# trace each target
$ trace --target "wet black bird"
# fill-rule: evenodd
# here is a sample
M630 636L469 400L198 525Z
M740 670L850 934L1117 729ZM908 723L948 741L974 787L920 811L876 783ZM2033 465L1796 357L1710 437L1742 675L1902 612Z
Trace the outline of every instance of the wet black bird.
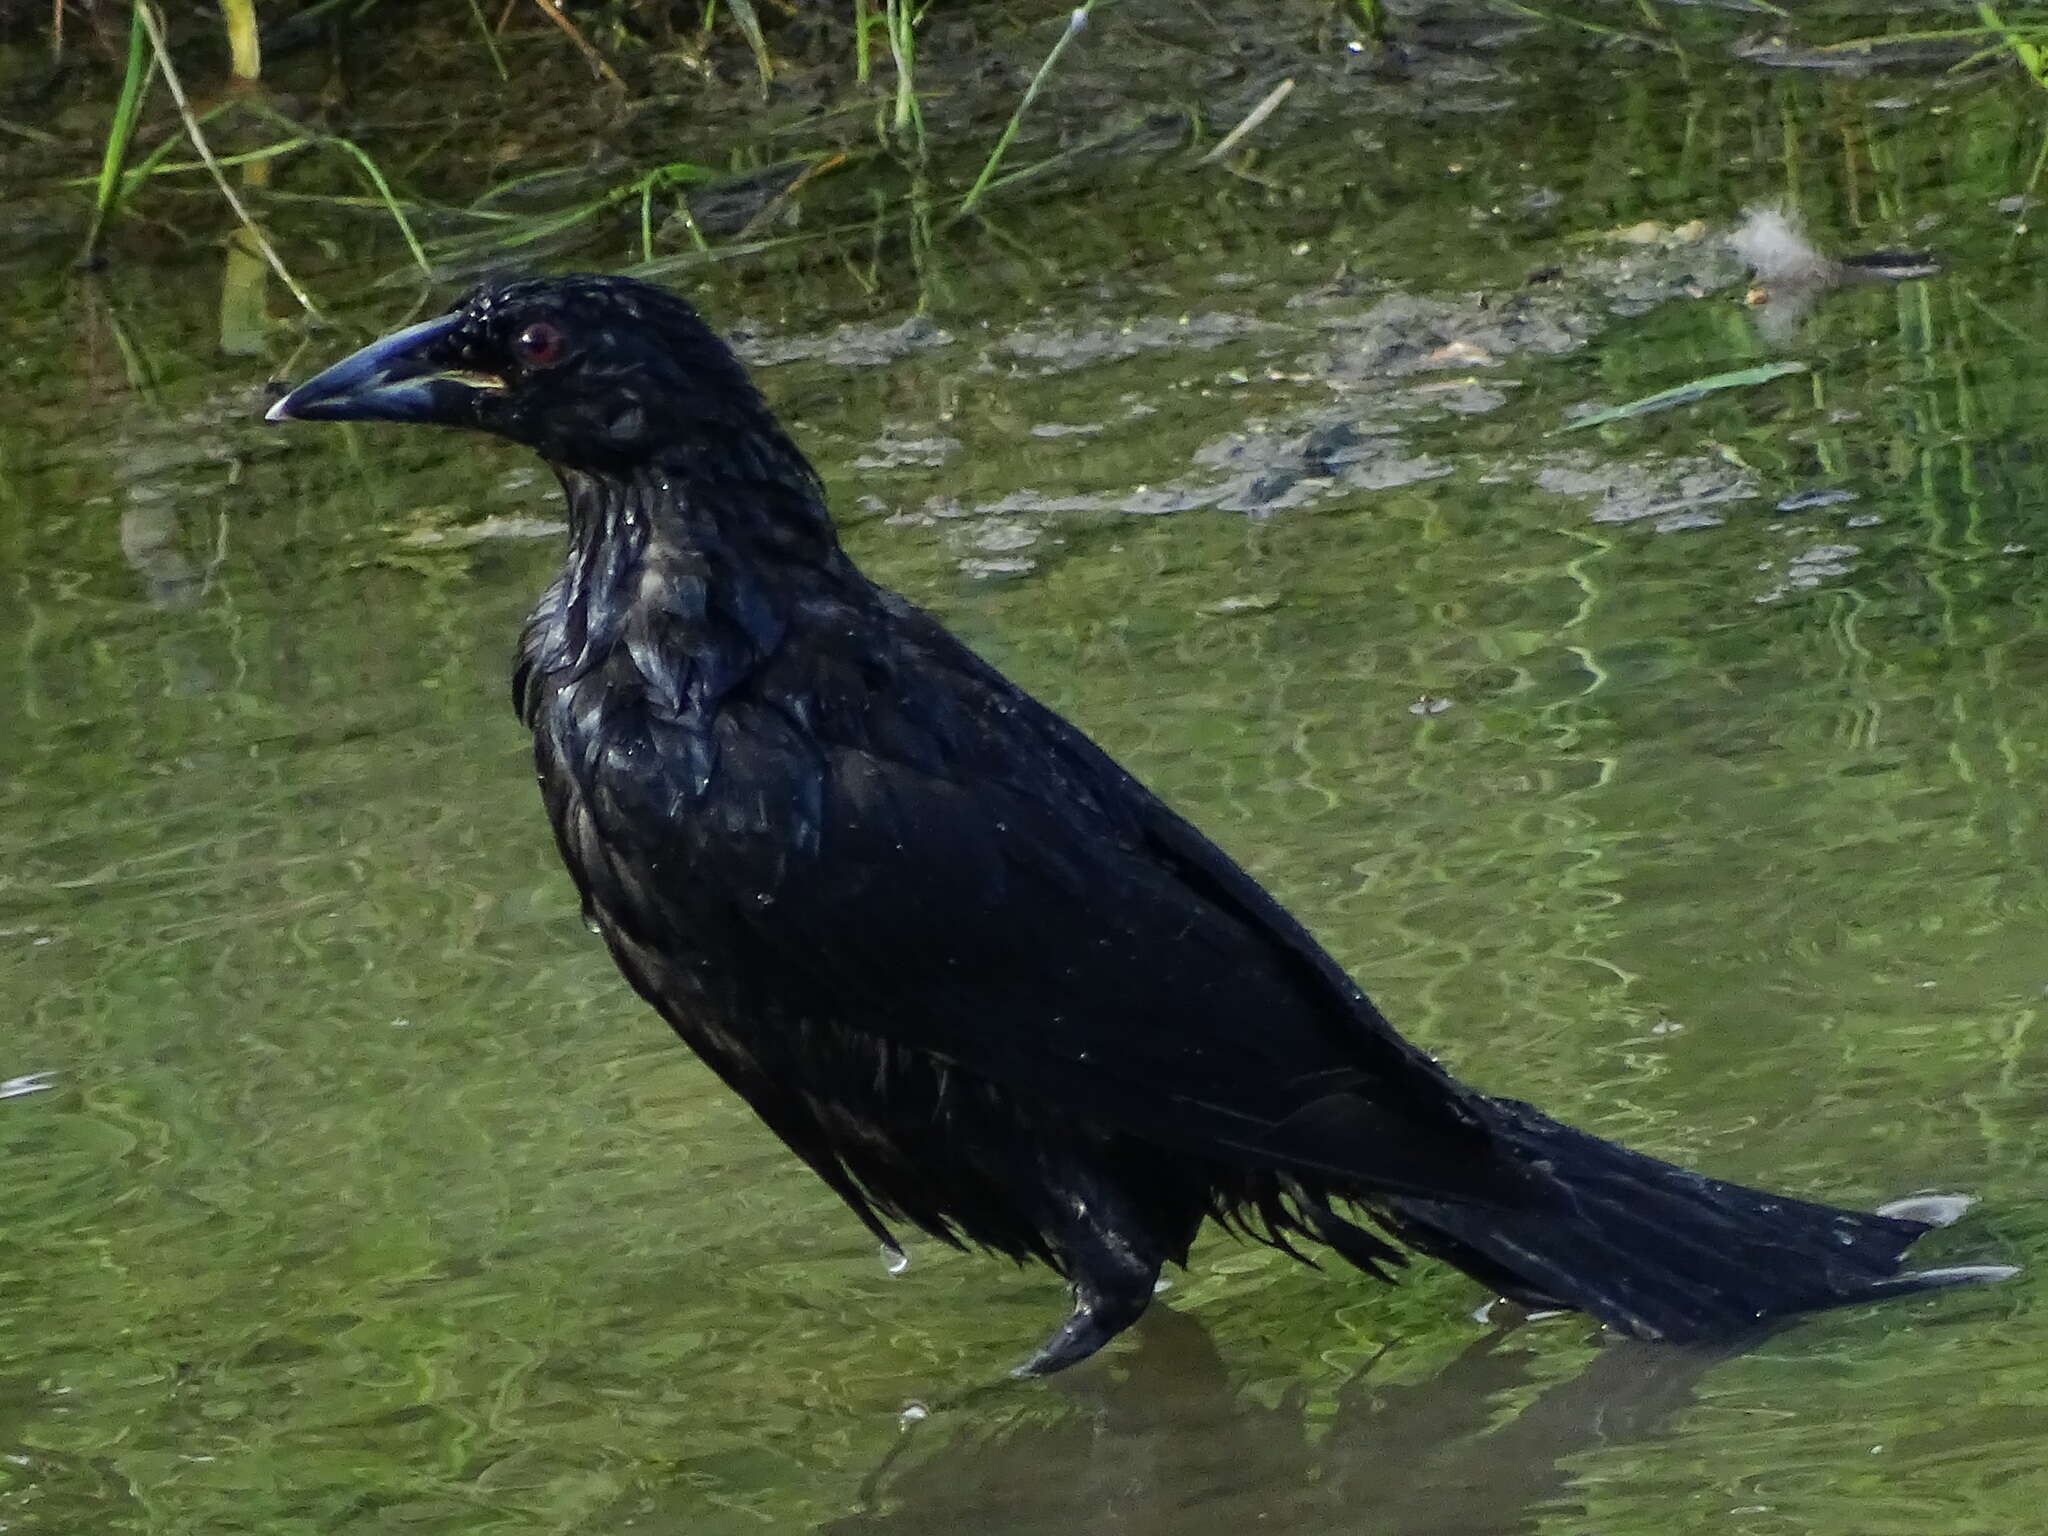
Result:
M1048 1373L1083 1359L1136 1319L1209 1216L1284 1250L1313 1239L1381 1278L1416 1248L1533 1308L1579 1308L1626 1334L1669 1341L1727 1336L1779 1315L1990 1275L1990 1269L1899 1274L1904 1251L1956 1203L1929 1199L1893 1215L1844 1211L1714 1181L1562 1125L1527 1105L1473 1091L1400 1036L1306 931L1229 858L1071 725L981 660L928 614L868 580L839 547L817 478L722 341L676 296L634 280L588 276L497 283L331 367L275 404L268 419L401 421L477 428L536 449L562 481L570 513L567 559L524 630L514 688L560 848L595 925L631 984L887 1246L890 1221L1055 1268L1073 1287L1073 1313L1020 1371Z

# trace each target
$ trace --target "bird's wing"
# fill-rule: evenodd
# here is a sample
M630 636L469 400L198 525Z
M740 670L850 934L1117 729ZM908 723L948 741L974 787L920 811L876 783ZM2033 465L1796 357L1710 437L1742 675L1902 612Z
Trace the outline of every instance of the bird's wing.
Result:
M675 819L674 879L657 879L648 893L664 924L751 976L772 976L778 1006L897 1042L995 1082L1046 1113L1114 1126L1224 1162L1295 1170L1356 1187L1479 1200L1500 1195L1484 1118L1468 1093L1391 1029L1350 980L1246 873L1057 715L1022 693L928 620L908 631L902 616L865 646L795 648L758 686L728 700L716 734L715 765L699 812Z

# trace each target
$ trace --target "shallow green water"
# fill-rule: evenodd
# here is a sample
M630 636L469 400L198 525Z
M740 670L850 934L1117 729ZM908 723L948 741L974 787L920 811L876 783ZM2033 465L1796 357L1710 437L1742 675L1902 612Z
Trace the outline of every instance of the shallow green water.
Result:
M1490 1336L1468 1281L1422 1266L1396 1291L1212 1238L1147 1329L1062 1380L983 1391L1062 1311L1053 1278L920 1245L892 1278L854 1222L632 1000L574 915L503 694L514 630L555 557L551 538L450 538L482 516L552 517L544 480L516 453L454 437L255 426L266 365L211 358L212 263L129 266L109 297L30 255L12 258L0 506L0 1520L6 1531L1856 1532L2048 1530L2048 1341L2035 1281L1823 1318L1730 1361L1607 1347L1570 1320ZM694 280L707 309L769 356L826 350L761 372L827 474L856 554L1090 729L1272 885L1410 1032L1481 1084L1721 1174L1854 1203L1957 1187L1984 1204L1930 1254L2048 1265L2038 1128L2048 1097L2048 831L2040 806L2048 720L2048 475L2037 451L2048 291L1998 199L2024 186L2042 113L2010 80L1846 79L1575 53L1553 45L1476 64L1469 111L1308 92L1248 179L1109 171L855 281L828 248ZM1747 200L1788 194L1831 244L1934 246L1945 276L1835 294L1781 352L1764 345L1725 255L1576 239L1642 221L1727 223ZM1558 437L1568 414L1784 355L1811 371L1619 426ZM940 332L880 366L848 366L850 343L905 320L924 298ZM123 345L159 375L132 389Z

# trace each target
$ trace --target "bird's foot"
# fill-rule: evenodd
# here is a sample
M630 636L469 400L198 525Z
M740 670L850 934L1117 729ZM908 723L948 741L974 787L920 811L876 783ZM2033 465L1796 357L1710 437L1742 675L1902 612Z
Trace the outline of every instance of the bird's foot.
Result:
M1151 1300L1156 1269L1141 1285L1119 1285L1113 1292L1082 1284L1075 1289L1075 1306L1069 1317L1029 1360L1011 1370L1012 1377L1026 1379L1050 1375L1085 1360L1138 1319Z

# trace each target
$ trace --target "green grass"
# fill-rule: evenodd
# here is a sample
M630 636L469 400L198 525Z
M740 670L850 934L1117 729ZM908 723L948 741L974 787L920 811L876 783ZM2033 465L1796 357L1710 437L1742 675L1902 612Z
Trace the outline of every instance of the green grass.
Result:
M889 124L890 133L896 142L912 150L922 159L926 152L923 115L916 89L917 25L929 7L929 0L883 0L883 28L897 73Z
M1047 54L1026 89L977 177L961 203L961 214L970 213L988 188L1003 157L1015 137L1023 119L1066 47L1083 31L1096 0L1085 0L1072 13L1066 26Z
M998 242L986 214L998 197L1043 196L1116 135L1112 124L1078 134L1060 112L1061 77L1119 46L1114 32L1076 52L1084 30L1123 24L1116 7L1091 0L1072 10L1002 6L978 0L709 0L685 23L669 19L669 7L624 0L577 20L471 0L319 0L293 8L287 1L264 10L265 21L318 17L343 39L368 26L408 29L407 48L434 48L437 66L458 79L469 53L483 108L508 96L532 100L526 118L502 114L485 130L533 140L505 169L436 153L458 134L450 125L401 161L375 135L316 131L265 106L259 88L219 98L203 80L175 126L150 113L151 84L172 56L151 47L142 5L133 5L125 60L111 97L92 195L82 256L97 258L130 205L192 173L214 176L235 226L309 305L258 219L287 209L294 244L317 209L377 208L390 224L415 275L428 279L490 259L533 260L568 244L600 238L614 218L643 268L721 260L843 236L886 206L891 235L922 269L935 251L934 232L969 215ZM2041 5L1985 6L1945 29L1908 14L1873 36L1842 35L1869 21L1819 8L1781 19L1785 47L1814 62L1925 42L1961 42L1976 62L2003 54L2048 88L2048 20ZM1509 9L1567 33L1633 45L1686 54L1705 36L1724 55L1735 21L1655 0L1501 0ZM961 57L932 57L933 47L987 46L993 59L1057 16L1065 21L999 126L964 90ZM501 199L543 155L569 156L577 132L629 146L630 163L555 205L515 211ZM1378 0L1274 0L1275 27L1321 18L1294 33L1304 50L1362 49L1400 27ZM807 161L805 172L741 228L703 228L683 194L774 161ZM186 72L222 63L192 44L216 27L236 70L251 82L261 60L249 0L222 0L220 8L181 14L171 40ZM1291 73L1208 152L1212 161L1263 130L1295 80ZM245 112L285 130L268 144L230 138L216 155L199 140ZM779 80L801 73L826 89L794 116L774 95ZM602 101L663 130L617 136L594 104ZM300 166L320 156L345 163L363 193ZM585 65L627 85L627 94L592 94ZM2030 192L2048 171L2048 132L2027 179L2009 191ZM866 168L847 193L829 173L857 160ZM867 148L852 143L860 116L874 119ZM730 94L760 94L760 119ZM196 220L189 198L175 215L181 231ZM273 160L291 165L274 182L259 169ZM1020 164L1021 145L1058 141ZM40 129L0 124L34 142ZM688 74L662 73L687 54Z
M1780 361L1703 377L1621 404L1596 410L1569 422L1558 430L1569 432L1636 418L1691 403L1724 390L1752 387L1790 374L1808 372L1808 364L1796 361Z
M102 235L119 208L128 186L121 173L156 69L139 3L131 15L125 66L104 145L92 216L80 257L81 263L91 263L97 256Z

